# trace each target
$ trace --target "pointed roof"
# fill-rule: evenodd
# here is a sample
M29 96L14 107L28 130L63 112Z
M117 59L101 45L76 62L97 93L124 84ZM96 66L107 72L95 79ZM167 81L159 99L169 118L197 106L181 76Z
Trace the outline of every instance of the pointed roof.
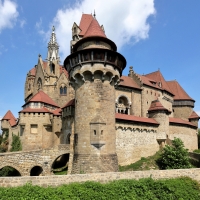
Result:
M175 96L174 95L174 100L190 100L194 101L185 91L176 80L172 81L168 81L167 83L170 89L173 93Z
M10 110L8 111L7 112L3 118L1 119L4 120L8 120L11 126L17 125L16 124L17 120L14 116Z
M98 36L101 37L106 37L105 33L104 32L98 22L94 17L90 24L86 32L83 37L85 38L86 37Z
M159 70L145 75L144 76L155 81L156 81L156 83L159 87L168 92L172 94L173 94L164 78L160 71Z
M153 101L152 101L149 109L148 112L155 111L164 111L171 112L163 106L158 99Z
M41 90L31 98L25 105L30 102L40 102L55 106L55 107L59 107L48 95Z
M81 30L82 31L78 34L81 36L85 36L84 35L86 32L90 24L93 19L93 18L92 14L82 14L81 20L79 26L79 27Z
M194 111L193 111L190 116L189 119L200 119L199 115Z

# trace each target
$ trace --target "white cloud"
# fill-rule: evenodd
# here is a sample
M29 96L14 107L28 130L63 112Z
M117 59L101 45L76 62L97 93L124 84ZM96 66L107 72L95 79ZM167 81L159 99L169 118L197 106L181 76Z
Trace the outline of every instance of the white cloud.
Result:
M26 20L22 19L24 20L20 20L20 27L23 28L26 23Z
M150 26L147 21L148 17L156 13L154 6L154 0L108 0L84 0L82 1L78 1L72 6L62 9L58 10L56 15L51 25L52 26L54 24L56 28L57 39L60 46L61 58L62 58L69 54L70 48L70 41L72 36L71 29L74 22L79 23L83 12L89 14L95 10L96 12L96 17L100 25L104 25L106 35L116 43L119 49L124 45L129 43L133 44L139 40L148 38Z
M17 4L14 2L10 0L3 0L5 1L0 0L0 33L3 29L8 28L12 28L14 25L18 16L17 8Z

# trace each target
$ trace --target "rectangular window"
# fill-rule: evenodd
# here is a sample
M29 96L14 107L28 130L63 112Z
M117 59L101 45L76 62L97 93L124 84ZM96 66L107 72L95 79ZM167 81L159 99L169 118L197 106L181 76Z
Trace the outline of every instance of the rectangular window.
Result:
M35 134L38 133L38 125L36 124L31 124L31 133Z
M23 136L25 127L24 125L20 125L20 136Z

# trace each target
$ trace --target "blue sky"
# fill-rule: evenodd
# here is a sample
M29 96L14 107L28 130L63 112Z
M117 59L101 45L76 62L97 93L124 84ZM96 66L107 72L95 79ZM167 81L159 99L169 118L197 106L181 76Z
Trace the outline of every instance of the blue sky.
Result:
M199 86L200 64L200 1L198 0L140 0L108 0L85 0L81 1L59 0L55 1L51 0L46 1L8 0L0 0L0 75L1 85L0 89L1 93L0 98L0 114L1 118L9 109L17 117L22 105L24 104L24 85L27 72L37 64L38 54L41 54L44 60L47 55L47 45L50 35L52 25L55 25L58 42L60 46L61 59L63 60L69 53L69 48L71 29L74 21L79 24L82 13L91 13L95 8L98 22L104 25L105 31L108 37L118 44L118 51L123 54L127 61L127 66L123 73L127 76L129 66L133 66L136 73L143 74L149 73L160 69L166 80L177 80L190 96L196 101L194 110L200 114L200 93Z

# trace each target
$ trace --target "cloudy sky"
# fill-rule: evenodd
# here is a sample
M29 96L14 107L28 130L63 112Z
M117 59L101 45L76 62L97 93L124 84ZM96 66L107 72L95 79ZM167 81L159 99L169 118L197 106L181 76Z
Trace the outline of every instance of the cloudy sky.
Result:
M90 14L96 11L96 17L100 24L104 25L106 35L117 44L119 52L124 55L127 61L127 66L123 73L127 76L129 66L133 66L136 73L142 74L146 74L160 69L166 80L177 80L190 96L196 100L195 109L200 115L200 91L199 86L200 64L200 0L194 0L134 0L78 0L80 1L70 0L39 0L32 1L22 0L0 0L0 78L1 84L0 89L1 93L0 98L0 118L10 109L14 114L17 117L22 105L24 104L24 85L27 72L37 64L38 54L41 54L44 60L47 55L47 44L50 38L51 28L53 24L56 28L57 39L60 46L60 54L62 61L69 54L71 35L71 29L74 22L79 24L82 13Z

